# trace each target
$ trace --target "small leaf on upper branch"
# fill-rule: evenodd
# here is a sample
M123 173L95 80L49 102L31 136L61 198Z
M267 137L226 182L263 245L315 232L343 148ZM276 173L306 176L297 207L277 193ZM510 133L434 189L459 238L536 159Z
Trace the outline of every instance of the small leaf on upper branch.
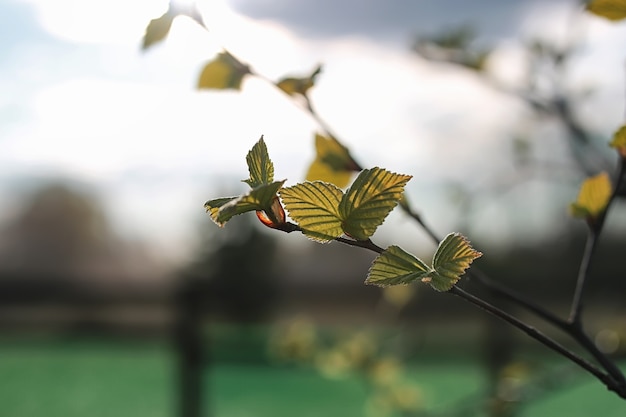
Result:
M150 21L147 27L143 38L142 49L145 50L166 38L172 25L173 20L176 15L172 13L169 10L161 16Z
M365 283L384 287L392 285L407 284L428 276L431 270L424 262L403 250L399 247L394 245L389 247L376 258L371 266Z
M342 220L342 226L345 233L358 240L366 240L371 237L380 225L402 197L405 186L412 176L398 174L376 167L375 168L363 170L358 176L343 197L339 206L339 213Z
M287 77L282 79L275 84L282 90L289 95L299 95L306 96L309 89L314 86L316 77L318 76L322 68L321 65L316 67L312 73L306 77L295 78L297 77Z
M618 21L626 18L626 2L623 0L590 0L586 6L586 10L598 16L600 16L612 21Z
M620 128L616 131L610 144L611 147L616 148L618 152L622 158L626 158L626 125Z
M248 153L246 159L250 177L244 181L252 188L273 182L274 174L274 166L269 156L267 148L262 136Z
M251 73L249 66L242 63L229 52L225 51L220 53L211 61L207 63L201 72L198 83L198 89L232 89L239 90L244 76Z
M233 198L224 198L212 200L205 203L205 208L210 214L215 223L222 226L234 216L247 212L261 210L266 212L271 212L273 203L277 193L285 182L284 180L268 184L260 185L252 190L247 194Z
M612 193L612 187L610 178L605 171L595 176L587 178L583 183L579 192L578 199L574 202L570 204L570 212L574 217L581 218L595 218L604 211Z
M295 220L302 229L305 235L319 242L328 242L342 235L343 232L338 212L338 208L343 192L333 184L318 181L301 183L280 190L280 196L291 218Z
M349 183L353 173L362 169L351 156L348 149L335 139L318 134L315 135L316 158L309 168L305 180L312 181L318 180L332 183L341 188L346 187Z
M468 239L459 233L451 233L444 238L440 243L435 253L433 261L433 273L423 282L428 282L436 291L448 291L454 286L469 267L473 260L481 256L482 253L472 248Z

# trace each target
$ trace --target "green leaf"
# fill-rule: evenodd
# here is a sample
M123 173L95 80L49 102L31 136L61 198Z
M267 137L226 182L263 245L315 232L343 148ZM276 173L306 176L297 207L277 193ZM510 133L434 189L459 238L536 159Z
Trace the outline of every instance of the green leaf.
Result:
M306 96L309 89L314 86L315 80L321 71L322 67L319 64L309 76L303 77L287 77L282 79L276 83L276 86L282 90L289 95L299 95Z
M383 287L402 284L408 284L417 280L421 280L429 274L431 270L423 261L406 252L398 246L390 246L375 259L370 269L365 283Z
M229 197L213 199L206 202L204 205L205 210L209 213L211 219L217 223L217 215L220 208L227 203L236 199L240 196L236 196L234 197ZM222 226L219 223L217 224Z
M617 130L614 135L612 140L609 145L614 148L617 149L618 153L623 157L621 158L626 158L626 124Z
M250 67L242 63L229 52L225 51L218 54L216 58L206 64L201 72L198 83L198 89L231 89L240 90L244 76L251 73Z
M295 220L302 229L304 234L310 238L320 242L328 242L342 235L343 231L337 208L344 193L339 188L332 184L319 181L301 183L280 190L280 196L291 218Z
M598 16L603 17L609 20L614 21L618 21L626 18L626 2L623 0L590 0L586 6L586 10Z
M451 233L440 242L433 259L433 272L429 277L421 279L425 282L429 283L436 291L448 291L454 286L469 267L473 260L481 256L482 253L472 248L467 238L458 233Z
M342 221L342 226L345 233L358 240L365 240L369 239L402 197L405 186L412 176L398 174L376 167L364 170L360 173L341 200L339 207L339 214Z
M306 176L306 180L311 181L319 180L332 183L341 188L346 187L349 183L353 173L362 169L349 153L348 149L335 139L318 134L315 137L316 157L309 169Z
M244 180L251 188L255 188L261 185L273 182L274 174L274 166L269 156L266 145L262 135L259 140L247 154L246 159L250 176L248 180Z
M145 50L166 38L170 30L173 20L177 16L168 10L168 11L159 17L151 20L146 28L142 44L142 49Z
M234 216L251 211L261 211L272 212L272 205L279 189L281 188L285 181L284 180L267 184L261 185L253 189L247 194L233 198L222 198L208 201L205 205L205 208L210 214L215 223L221 227Z
M577 200L570 204L570 211L571 215L577 218L595 218L605 210L612 192L611 180L605 171L595 176L587 178L582 185Z

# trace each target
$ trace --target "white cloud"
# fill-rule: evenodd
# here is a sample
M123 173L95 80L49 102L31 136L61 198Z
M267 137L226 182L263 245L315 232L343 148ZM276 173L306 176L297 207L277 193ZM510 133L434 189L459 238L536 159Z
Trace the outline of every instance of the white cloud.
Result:
M55 65L58 76L29 95L23 122L12 127L0 142L0 162L7 169L60 173L81 178L107 188L107 194L115 203L116 216L144 233L157 233L165 243L188 220L182 218L212 195L204 195L206 184L196 184L199 179L213 178L211 185L219 192L239 186L238 179L246 178L245 154L260 135L264 133L278 176L293 183L302 179L313 152L312 136L317 127L313 120L268 83L256 78L246 79L242 92L196 92L193 87L203 61L210 59L222 44L271 80L291 73L308 73L318 62L326 65L312 96L317 110L364 165L377 165L416 176L409 186L420 196L438 179L471 180L477 173L487 177L510 171L506 136L519 121L520 106L479 83L473 74L441 65L428 65L408 52L359 38L313 42L303 41L279 26L250 21L233 13L221 2L201 2L210 31L206 33L191 21L177 20L167 41L141 55L138 42L148 21L163 12L163 2L115 1L24 0L37 5L44 26L55 36L66 40L99 44L88 54L82 50L60 58L72 57L64 79L61 65ZM153 196L168 196L167 202L155 210ZM55 62L55 56L43 55L40 69ZM22 88L32 90L25 79L21 79ZM501 68L513 65L504 58ZM111 34L111 22L115 22L115 34ZM96 59L98 72L93 71Z
M168 0L26 0L22 0L36 7L38 17L43 28L54 36L67 41L81 43L127 43L131 40L142 36L145 27L137 24L144 21L146 25L149 20L162 14L167 8Z

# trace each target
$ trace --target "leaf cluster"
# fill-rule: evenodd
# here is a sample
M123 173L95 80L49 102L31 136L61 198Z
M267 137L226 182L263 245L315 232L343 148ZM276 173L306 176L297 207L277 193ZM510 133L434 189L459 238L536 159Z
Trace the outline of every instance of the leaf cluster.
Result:
M368 241L388 215L403 198L404 188L412 176L394 173L378 167L362 170L346 191L331 183L317 180L307 181L283 188L285 181L274 181L274 166L262 136L248 153L246 157L250 178L242 180L252 188L249 192L240 196L220 198L207 201L204 206L214 222L222 226L234 216L255 210L259 219L267 226L292 232L295 227L286 227L287 223L283 205L297 225L297 229L313 240L324 243L346 236L357 241ZM408 284L417 280L428 283L437 291L448 291L456 284L472 262L483 254L472 248L468 240L458 233L452 233L442 240L434 256L432 267L397 246L392 246L381 252L370 268L366 283L381 286Z

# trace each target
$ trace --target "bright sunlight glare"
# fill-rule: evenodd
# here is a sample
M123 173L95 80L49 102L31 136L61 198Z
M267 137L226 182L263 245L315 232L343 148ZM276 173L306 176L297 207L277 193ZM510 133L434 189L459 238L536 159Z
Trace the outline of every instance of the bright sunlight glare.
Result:
M22 0L35 6L41 24L50 34L67 41L78 43L98 43L115 44L126 43L141 36L144 28L143 23L164 13L168 4L167 0L54 0Z

